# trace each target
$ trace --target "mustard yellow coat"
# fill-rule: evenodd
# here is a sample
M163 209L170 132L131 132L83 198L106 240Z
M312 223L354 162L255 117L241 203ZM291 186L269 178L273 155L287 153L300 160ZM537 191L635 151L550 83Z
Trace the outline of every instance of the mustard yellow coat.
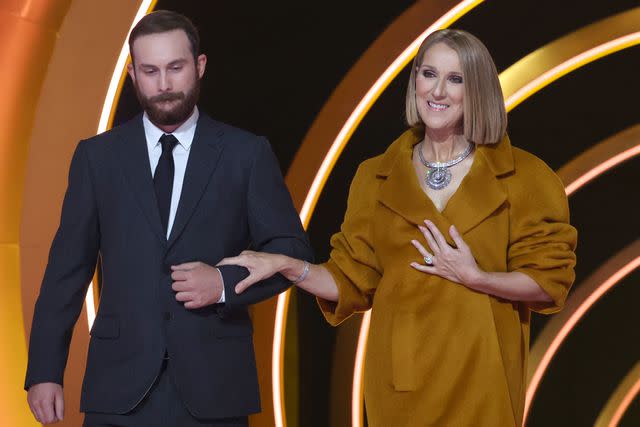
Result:
M523 414L529 341L530 310L551 314L561 308L574 278L576 231L569 223L569 210L563 185L553 171L533 155L512 146L506 136L499 144L478 146L472 166L441 214L420 187L411 159L413 147L422 136L409 129L382 154L361 164L352 182L346 214L340 231L331 238L332 252L326 266L339 285L339 302L318 301L330 324L338 324L353 313L373 308L365 366L365 402L370 427L435 426L521 426ZM416 225L431 219L449 240L448 228L455 224L483 270L491 272L519 271L532 277L553 299L553 303L532 305L504 300L472 290L442 278L417 271L408 265L413 261L423 262L410 239L425 240Z

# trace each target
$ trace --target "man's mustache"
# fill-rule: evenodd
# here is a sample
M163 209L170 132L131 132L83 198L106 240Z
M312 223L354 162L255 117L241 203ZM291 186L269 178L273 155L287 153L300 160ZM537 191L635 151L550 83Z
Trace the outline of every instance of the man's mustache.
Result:
M185 99L185 94L181 92L168 92L166 93L165 93L148 98L148 102L153 103L165 102L168 101L181 100Z

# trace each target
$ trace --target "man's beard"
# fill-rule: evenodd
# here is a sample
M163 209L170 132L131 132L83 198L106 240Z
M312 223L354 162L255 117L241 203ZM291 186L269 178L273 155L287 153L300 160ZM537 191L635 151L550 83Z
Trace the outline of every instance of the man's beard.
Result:
M150 97L145 97L140 91L136 83L134 85L138 99L142 107L147 114L151 122L157 125L166 126L170 126L183 123L192 113L195 106L199 98L201 82L199 78L196 78L193 88L187 92L168 92L158 95ZM158 104L166 101L179 101L172 109L161 108Z

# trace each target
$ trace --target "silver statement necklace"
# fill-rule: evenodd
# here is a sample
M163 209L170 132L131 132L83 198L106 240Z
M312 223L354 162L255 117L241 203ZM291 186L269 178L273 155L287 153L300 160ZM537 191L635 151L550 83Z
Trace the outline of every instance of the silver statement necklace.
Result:
M424 166L428 168L425 178L425 182L430 189L439 190L444 188L451 182L451 171L448 169L461 162L472 152L475 145L469 142L469 146L457 157L447 162L427 162L424 157L422 151L423 141L418 149L419 159Z

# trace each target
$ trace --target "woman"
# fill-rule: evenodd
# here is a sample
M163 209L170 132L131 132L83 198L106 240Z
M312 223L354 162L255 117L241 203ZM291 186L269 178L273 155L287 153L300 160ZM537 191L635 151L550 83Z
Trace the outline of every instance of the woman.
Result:
M506 112L495 65L482 42L462 30L440 30L427 37L415 58L407 92L406 115L410 128L381 155L361 163L350 188L347 211L340 232L332 236L330 261L320 266L282 256L248 251L222 262L248 267L250 276L237 285L237 293L277 272L318 297L319 304L328 321L335 326L354 313L373 308L365 369L365 399L370 426L518 426L522 424L531 309L545 314L560 310L574 278L576 231L569 223L567 199L561 181L541 160L522 150L512 147L506 133Z

